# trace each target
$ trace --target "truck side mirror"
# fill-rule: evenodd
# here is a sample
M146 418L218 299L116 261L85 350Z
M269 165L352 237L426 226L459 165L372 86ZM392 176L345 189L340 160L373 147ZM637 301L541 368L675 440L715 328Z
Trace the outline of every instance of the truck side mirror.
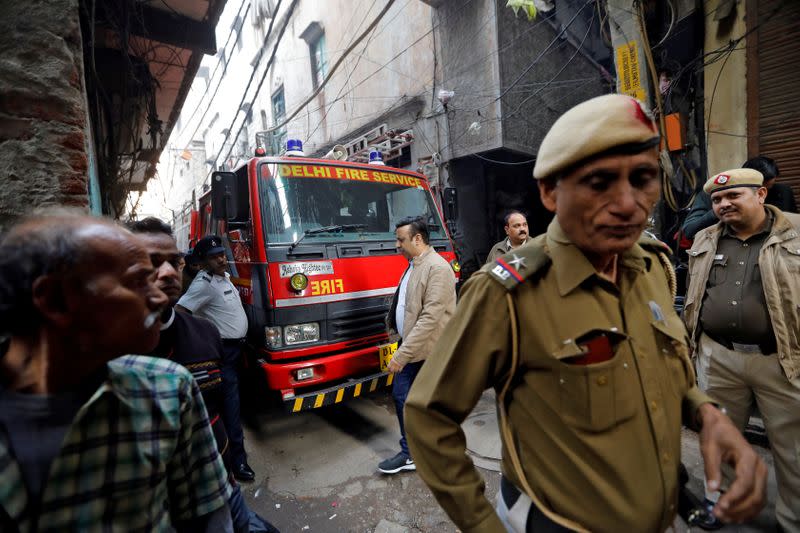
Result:
M446 221L455 221L458 217L458 198L457 189L451 187L443 189L444 201L444 213Z
M212 216L214 219L230 221L237 218L238 210L238 195L236 175L232 172L214 172L212 175L212 196L211 200L212 210Z

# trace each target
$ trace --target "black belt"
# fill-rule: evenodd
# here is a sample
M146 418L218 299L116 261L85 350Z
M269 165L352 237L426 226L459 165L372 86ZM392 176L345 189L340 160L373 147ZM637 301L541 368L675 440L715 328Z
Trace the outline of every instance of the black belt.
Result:
M735 344L739 344L740 346L750 346L757 347L762 355L770 355L777 352L777 342L774 338L766 342L757 344L739 343L735 343L727 339L719 338L707 331L703 332L715 342L725 347L730 350L745 351L736 348Z
M552 521L535 505L532 501L526 522L526 532L531 533L564 533L572 531ZM500 485L500 492L506 506L506 508L510 510L522 494L520 490L503 476L501 476Z

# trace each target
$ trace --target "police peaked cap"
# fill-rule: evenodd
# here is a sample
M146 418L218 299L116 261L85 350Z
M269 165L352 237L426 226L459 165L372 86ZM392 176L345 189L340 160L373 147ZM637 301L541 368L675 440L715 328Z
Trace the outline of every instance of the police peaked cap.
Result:
M220 253L224 253L224 249L221 238L215 235L211 235L201 238L193 249L192 255L197 257L203 259L211 255L215 255Z
M750 187L759 188L763 186L764 177L762 173L753 169L741 168L726 171L718 174L708 179L703 188L706 193L711 194L718 191L739 187Z
M583 102L570 109L557 119L544 138L539 148L533 174L536 180L555 176L590 157L613 153L636 154L658 144L660 138L657 126L652 115L643 103L632 97L620 94L607 94Z

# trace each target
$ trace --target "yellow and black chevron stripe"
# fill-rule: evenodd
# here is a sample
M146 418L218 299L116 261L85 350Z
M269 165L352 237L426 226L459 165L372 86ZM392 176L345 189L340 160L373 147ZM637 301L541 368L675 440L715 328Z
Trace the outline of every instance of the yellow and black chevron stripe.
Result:
M395 374L387 373L382 373L365 377L357 381L350 382L334 387L315 392L297 396L284 401L284 405L290 412L299 412L339 403L343 401L358 397L369 392L373 392L380 387L391 386Z

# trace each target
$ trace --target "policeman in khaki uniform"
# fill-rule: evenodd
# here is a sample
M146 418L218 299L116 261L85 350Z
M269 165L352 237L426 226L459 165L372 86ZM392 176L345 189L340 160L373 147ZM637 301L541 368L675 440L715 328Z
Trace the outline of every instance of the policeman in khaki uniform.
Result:
M753 407L757 405L762 415L774 456L778 490L776 513L778 522L786 532L800 532L800 338L800 215L784 212L764 202L767 193L762 174L756 170L744 168L726 171L710 178L703 188L711 197L712 209L721 222L698 233L689 254L689 279L685 312L685 319L693 341L697 346L697 373L700 386L726 409L735 425L743 431Z
M526 216L518 211L510 211L504 218L504 228L507 238L500 241L493 246L487 257L486 264L493 264L497 258L525 244L531 240Z
M408 438L418 471L455 524L464 532L595 530L599 531L663 531L673 523L676 511L682 420L699 431L710 487L719 486L722 456L735 467L736 478L713 512L727 522L752 518L763 507L767 468L728 419L697 389L688 355L686 329L674 310L670 292L671 270L660 242L639 238L660 192L657 127L636 99L621 95L605 95L577 105L557 120L541 144L534 172L545 207L557 213L547 232L483 268L465 284L457 310L413 386L405 408ZM465 438L460 426L488 386L497 391L503 447L501 490L495 511L485 495L485 484L465 453Z

